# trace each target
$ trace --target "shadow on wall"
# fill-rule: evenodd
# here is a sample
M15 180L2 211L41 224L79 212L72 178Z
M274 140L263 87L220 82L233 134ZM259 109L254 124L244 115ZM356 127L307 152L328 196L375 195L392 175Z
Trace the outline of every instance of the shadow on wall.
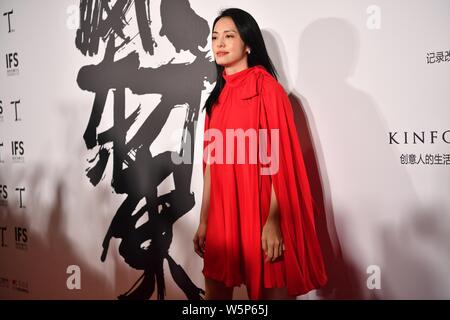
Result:
M334 213L331 199L328 199L329 203L326 203L322 178L326 173L326 169L324 165L320 168L317 158L313 141L304 108L300 100L296 94L290 92L289 97L294 111L294 115L303 155L311 186L311 190L315 204L316 213L316 225L318 236L324 256L324 260L328 276L328 283L319 293L323 298L332 299L362 299L363 297L358 288L358 280L356 276L357 271L355 267L349 260L344 257L334 222ZM330 233L334 235L333 242L331 238Z
M417 214L409 208L420 208L419 199L407 171L400 163L400 153L388 141L389 128L377 103L369 94L357 88L349 82L359 58L359 36L354 26L342 19L328 18L316 20L305 28L299 40L299 68L295 88L299 88L305 96L294 91L290 95L298 126L298 130L318 209L319 236L324 249L326 262L330 277L329 284L322 293L323 297L335 299L345 298L358 299L405 298L421 289L424 297L432 295L435 290L426 286L416 287L410 285L420 278L425 279L445 261L416 264L417 268L411 268L411 261L421 261L421 255L411 241L398 237L398 229L407 232L407 225L437 225L444 221L441 216L435 215L425 218L424 212ZM370 265L378 266L382 272L382 287L371 291L366 284L367 277L366 268ZM448 239L448 230L440 229L441 238L436 237L435 245ZM395 227L399 222L405 225L400 228ZM388 76L392 76L392 70L386 70ZM435 278L434 287L441 283ZM418 238L420 232L413 231Z
M450 299L450 281L448 274L450 263L450 211L446 203L436 203L429 207L416 206L411 208L407 219L396 225L386 226L379 230L384 257L385 264L384 268L390 271L386 283L396 283L395 287L387 288L387 298L392 299L400 298L405 299Z
M0 224L7 227L6 239L8 247L2 249L2 276L9 279L9 287L0 289L0 295L2 299L105 299L113 289L111 282L101 273L92 269L83 257L78 254L76 248L76 243L72 243L66 236L67 224L63 198L64 183L60 180L56 187L53 204L49 211L49 218L47 229L39 233L31 224L30 215L45 213L28 209L33 207L31 195L27 198L27 208L21 208L12 204L4 208L0 217ZM67 268L73 265L79 266L80 270L80 287L76 287L78 282L70 277L74 272ZM43 170L36 170L33 174L34 179L44 179ZM35 190L33 185L28 185L29 190ZM27 289L28 293L24 291L19 289ZM16 234L19 227L20 233Z
M345 23L336 19L326 19L326 21L316 21L306 28L300 39L299 60L299 81L294 85L289 97L292 105L299 138L316 207L316 224L319 238L329 279L327 285L317 292L318 297L326 299L366 299L362 287L365 283L362 273L345 253L343 252L336 228L334 206L332 202L329 178L329 169L325 160L321 134L316 126L311 110L314 110L314 114L328 113L328 110L318 110L318 106L311 106L303 95L297 92L295 88L299 88L303 91L302 81L312 81L311 86L315 89L327 96L332 96L332 92L327 92L327 84L332 85L336 82L342 86L352 66L355 62L358 43L353 37L354 30ZM279 73L279 79L288 93L289 83L289 77L284 71L283 66L289 64L283 61L287 59L287 55L280 48L280 37L272 32L263 32L265 41L270 55ZM327 42L333 33L337 35L336 41L344 41L339 44L343 57L330 54L330 48L325 49L328 45L320 44ZM347 87L347 93L351 98L359 94L360 102L368 104L369 97L358 92L353 88ZM320 66L320 55L327 56L327 60L332 60L333 68L328 69L326 64ZM310 80L307 71L318 74ZM340 107L337 103L327 107ZM304 70L304 65L308 65L309 70ZM368 110L359 110L360 114ZM340 125L345 126L346 122Z

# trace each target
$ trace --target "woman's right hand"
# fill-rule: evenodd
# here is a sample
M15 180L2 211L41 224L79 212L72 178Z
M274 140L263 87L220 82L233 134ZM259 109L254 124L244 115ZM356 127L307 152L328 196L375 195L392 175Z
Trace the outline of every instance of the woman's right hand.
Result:
M203 258L204 251L205 247L206 233L206 223L201 222L193 239L195 252L201 257Z

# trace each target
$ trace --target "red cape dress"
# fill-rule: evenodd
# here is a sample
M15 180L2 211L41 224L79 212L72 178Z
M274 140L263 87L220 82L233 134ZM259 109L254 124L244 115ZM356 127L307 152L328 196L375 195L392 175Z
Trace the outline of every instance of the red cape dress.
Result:
M250 299L262 299L262 288L287 287L289 295L300 295L324 285L327 281L322 255L315 230L313 200L293 116L293 111L289 100L282 86L261 66L254 66L230 75L222 74L226 83L216 103L213 107L211 117L206 114L205 121L203 169L204 174L209 153L211 187L204 257L203 276L224 282L228 286L238 286L244 283L248 287ZM272 183L276 195L280 215L281 229L285 250L281 259L272 263L264 261L261 239L261 232L269 212ZM244 133L248 133L244 143L239 144L238 134L234 134L234 139L227 139L227 129L237 129ZM250 160L255 146L250 143L252 132L256 132L258 153L256 162ZM272 158L271 164L261 160L259 153L263 143L263 136L267 146L264 154ZM272 144L278 142L278 157L270 152ZM262 174L262 168L273 167L271 174ZM239 161L238 148L245 156L245 162ZM270 133L272 129L278 129L278 137ZM260 129L266 129L267 135L259 135ZM278 158L278 166L273 165ZM221 132L222 138L217 136Z

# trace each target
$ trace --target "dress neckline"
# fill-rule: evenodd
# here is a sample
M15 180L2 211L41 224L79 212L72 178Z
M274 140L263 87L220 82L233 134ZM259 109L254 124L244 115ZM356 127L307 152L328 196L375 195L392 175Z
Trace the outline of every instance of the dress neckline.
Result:
M243 70L234 73L230 75L227 75L223 69L222 75L227 85L235 86L239 85L245 77L256 70L256 69L263 68L262 66L256 65L255 66L249 67Z

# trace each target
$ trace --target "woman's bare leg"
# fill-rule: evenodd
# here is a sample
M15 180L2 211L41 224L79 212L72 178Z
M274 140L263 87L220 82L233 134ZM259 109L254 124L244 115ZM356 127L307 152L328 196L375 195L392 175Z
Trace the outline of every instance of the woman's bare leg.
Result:
M297 298L294 296L289 296L287 292L287 288L263 288L263 299L266 300L294 300Z
M233 295L233 287L228 287L222 282L208 278L205 278L205 299L208 300L231 300Z

